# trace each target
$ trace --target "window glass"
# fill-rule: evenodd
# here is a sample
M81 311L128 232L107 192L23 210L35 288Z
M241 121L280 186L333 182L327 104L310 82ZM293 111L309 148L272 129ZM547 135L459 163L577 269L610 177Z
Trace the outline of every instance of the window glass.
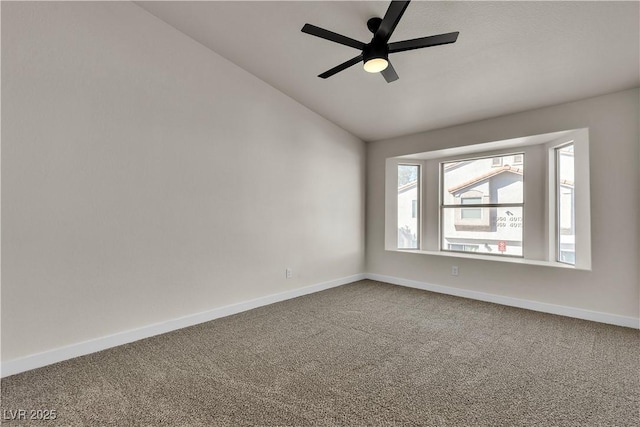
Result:
M420 171L418 165L398 165L398 191L397 196L398 218L398 249L419 249L419 179Z
M481 203L485 204L504 203L523 203L524 199L523 187L524 155L521 154L523 162L514 167L509 160L513 159L513 155L483 158L464 161L458 161L443 163L443 183L444 191L442 200L444 204L460 204L459 200L462 195L470 190L478 191L482 198ZM495 159L499 159L502 166L494 167Z
M575 264L575 209L574 186L574 145L570 144L556 149L556 156L557 178L556 188L557 196L557 223L558 261L571 264Z
M517 167L511 164L516 156L512 155L463 160L442 163L441 196L442 203L441 212L441 248L445 250L482 253L494 255L523 256L524 196L523 180L524 176L524 154L518 154L520 163Z
M482 212L481 208L465 208L461 210L461 218L466 219L480 219ZM467 204L482 204L482 197L462 197L461 200L463 205Z
M443 243L442 247L446 250L473 252L495 255L523 256L522 244L523 240L523 207L510 207L508 208L481 208L483 216L491 217L488 226L478 225L461 226L456 223L456 219L462 216L460 211L464 211L464 208L443 209L442 227Z

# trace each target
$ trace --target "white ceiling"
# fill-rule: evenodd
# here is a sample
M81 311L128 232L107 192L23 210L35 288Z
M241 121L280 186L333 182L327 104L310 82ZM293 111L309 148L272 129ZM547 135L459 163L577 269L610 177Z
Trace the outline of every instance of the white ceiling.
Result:
M338 125L366 141L378 140L541 107L640 86L640 14L638 2L411 2L390 41L396 41L455 31L460 32L457 43L394 54L390 58L401 79L388 85L381 75L365 73L360 63L326 80L320 79L317 75L359 54L357 50L301 33L302 25L310 23L368 43L371 37L365 23L372 16L384 16L389 2L307 2L136 2L139 6Z

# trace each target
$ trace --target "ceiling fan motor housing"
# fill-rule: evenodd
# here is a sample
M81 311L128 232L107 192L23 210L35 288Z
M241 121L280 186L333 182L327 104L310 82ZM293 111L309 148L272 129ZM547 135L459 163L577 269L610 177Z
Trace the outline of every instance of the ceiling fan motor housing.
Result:
M387 43L379 41L374 38L371 42L364 47L363 52L363 62L366 63L371 59L380 58L388 60L388 53L389 51Z

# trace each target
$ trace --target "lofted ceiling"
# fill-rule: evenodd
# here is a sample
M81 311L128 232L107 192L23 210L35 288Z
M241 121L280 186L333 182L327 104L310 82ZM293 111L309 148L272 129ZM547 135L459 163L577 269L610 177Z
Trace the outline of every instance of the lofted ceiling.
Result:
M457 43L393 54L389 57L401 79L388 85L380 74L368 74L358 64L326 80L320 79L317 75L357 55L357 50L302 33L302 25L310 23L365 42L372 37L365 24L373 16L383 17L389 3L376 1L338 2L331 1L259 2L136 2L142 8L321 115L366 141L378 140L542 107L640 86L640 2L578 2L564 1L504 2L412 1L389 42L456 31L460 33Z

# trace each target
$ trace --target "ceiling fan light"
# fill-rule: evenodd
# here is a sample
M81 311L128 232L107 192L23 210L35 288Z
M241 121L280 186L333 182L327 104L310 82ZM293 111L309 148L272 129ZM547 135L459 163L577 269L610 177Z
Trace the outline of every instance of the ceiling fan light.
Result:
M380 72L384 70L388 67L388 61L384 58L372 58L364 63L364 70L370 73L375 73Z

